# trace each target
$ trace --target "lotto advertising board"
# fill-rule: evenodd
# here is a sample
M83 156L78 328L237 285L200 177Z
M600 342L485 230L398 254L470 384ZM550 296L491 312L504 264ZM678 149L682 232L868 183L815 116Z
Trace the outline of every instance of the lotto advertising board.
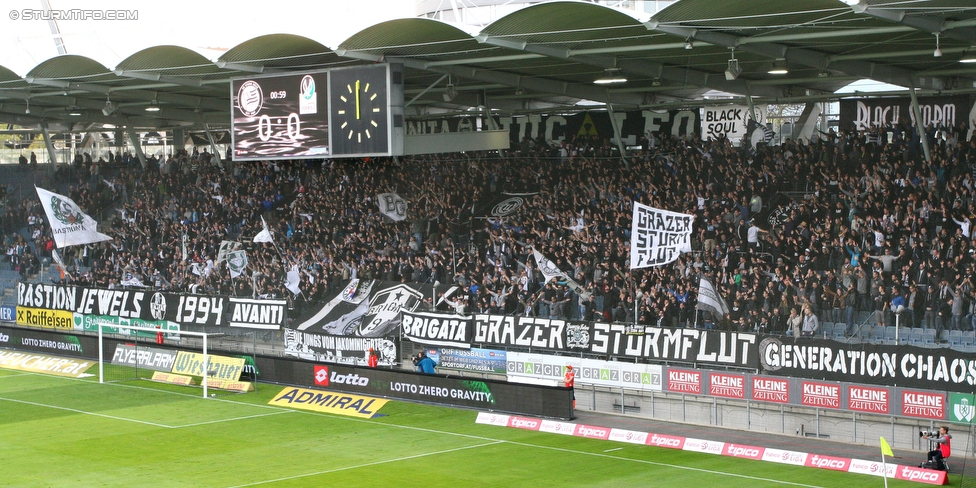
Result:
M572 390L562 387L548 387L510 383L506 381L453 377L437 374L421 374L397 369L356 367L330 363L310 362L287 358L276 358L257 356L256 363L265 381L291 384L304 387L339 391L361 395L411 400L443 405L485 409L502 412L537 415L553 418L572 418Z

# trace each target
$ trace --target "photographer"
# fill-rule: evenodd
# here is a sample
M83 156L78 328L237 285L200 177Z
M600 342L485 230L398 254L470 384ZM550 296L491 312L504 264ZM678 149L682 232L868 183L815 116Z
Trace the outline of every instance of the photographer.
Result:
M927 455L928 462L926 467L932 466L933 469L946 470L944 459L949 458L951 454L951 435L948 434L948 428L944 426L940 428L938 433L931 433L924 431L920 432L920 436L932 442L936 443L936 449L929 451Z
M417 356L413 358L413 362L416 366L418 371L427 374L436 374L435 368L437 365L434 360L427 356L425 352L420 352Z

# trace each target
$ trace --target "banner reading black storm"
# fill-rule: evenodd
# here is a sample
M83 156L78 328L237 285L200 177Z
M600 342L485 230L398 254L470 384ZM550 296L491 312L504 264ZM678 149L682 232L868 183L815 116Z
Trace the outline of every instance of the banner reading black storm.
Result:
M796 342L775 336L763 336L758 347L759 357L762 369L766 374L838 381L962 392L972 392L976 386L976 355L964 353L946 348L927 348L904 346L841 343L835 341L815 339L802 339Z
M88 315L113 316L120 318L175 322L184 325L203 325L207 326L228 325L239 327L267 329L279 329L285 321L284 310L285 302L280 300L261 300L241 299L226 297L133 290L115 290L78 286L68 286L52 284L34 284L19 282L17 288L17 307L22 308L56 310ZM225 321L225 314L228 314L229 320Z
M419 343L432 344L436 340L439 346L469 349L472 344L491 347L521 347L577 353L589 353L604 356L630 357L650 360L671 361L752 368L758 368L757 336L753 334L695 329L670 328L562 320L517 316L479 314L471 316L427 313L405 313L403 333L405 337ZM461 339L470 335L470 342ZM435 319L436 327L430 326Z
M846 129L867 130L879 126L896 125L902 122L914 124L915 116L911 108L911 101L909 97L846 99L840 101L840 127ZM923 125L954 127L962 122L969 129L975 121L976 107L968 96L941 96L939 97L919 97L919 107L922 118Z

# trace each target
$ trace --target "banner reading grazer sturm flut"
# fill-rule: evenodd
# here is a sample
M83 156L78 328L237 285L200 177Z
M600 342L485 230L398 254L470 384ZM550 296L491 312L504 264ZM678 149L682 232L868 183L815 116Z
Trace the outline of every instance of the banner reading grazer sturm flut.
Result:
M631 243L630 268L637 268L664 265L677 259L681 253L691 251L690 238L694 216L665 210L658 209L635 202L633 212Z
M73 200L65 196L35 187L38 196L48 218L56 246L60 248L67 246L94 243L113 239L111 237L97 231L97 222L82 211Z

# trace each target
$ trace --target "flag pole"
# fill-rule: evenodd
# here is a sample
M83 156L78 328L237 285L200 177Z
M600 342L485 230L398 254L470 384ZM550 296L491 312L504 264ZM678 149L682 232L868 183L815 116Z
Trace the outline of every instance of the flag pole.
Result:
M882 465L884 481L884 487L886 488L888 487L887 478L887 470L884 452L884 450L882 450Z

